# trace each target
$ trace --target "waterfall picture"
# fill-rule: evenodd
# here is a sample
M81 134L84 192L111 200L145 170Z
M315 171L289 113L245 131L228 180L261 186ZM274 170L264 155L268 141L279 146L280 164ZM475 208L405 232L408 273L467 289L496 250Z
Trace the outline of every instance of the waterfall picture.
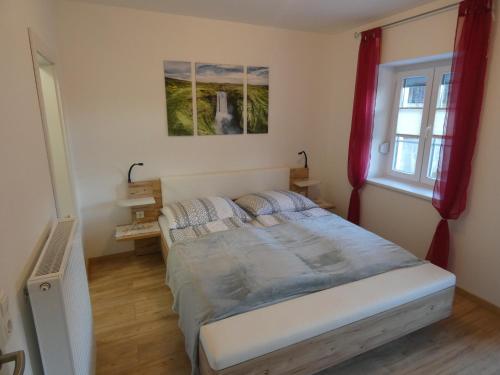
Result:
M269 67L247 66L247 133L252 134L257 134L268 133L268 120L269 98Z
M196 63L196 91L197 123L198 135L209 135L242 134L244 126L243 110L244 102L244 83L243 66L233 65L211 64L206 64Z
M166 99L168 136L215 135L246 134L268 134L269 105L269 67L261 66L247 66L246 70L242 65L195 63L180 61L163 61ZM245 83L246 85L246 99L245 96Z
M184 136L193 135L194 131L193 122L192 80L191 67L191 62L171 61L164 61L164 69L165 85L167 105L167 115L168 135L173 136Z

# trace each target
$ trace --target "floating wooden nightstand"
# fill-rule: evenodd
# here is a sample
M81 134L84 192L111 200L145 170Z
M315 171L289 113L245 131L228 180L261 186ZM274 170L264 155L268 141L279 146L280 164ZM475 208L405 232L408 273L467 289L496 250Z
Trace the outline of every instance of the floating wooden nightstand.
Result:
M321 199L316 199L318 200L314 200L314 201L319 207L329 211L332 211L336 208L334 204L323 200Z
M136 198L132 198L120 200L118 202L118 206L123 207L138 207L151 205L155 204L155 200L152 196L150 197Z
M309 168L290 168L290 180L289 182L290 190L308 196L309 190L309 186L299 186L300 182L304 181L309 180Z
M302 188L316 186L320 184L321 182L318 180L309 179L305 179L303 180L297 180L293 181L293 185L299 188Z
M125 225L120 225L116 227L115 238L118 241L133 240L135 245L134 247L136 255L141 255L158 252L160 248L160 244L159 240L161 235L161 231L158 222L141 223L136 223Z
M137 240L157 237L161 234L161 230L157 221L156 222L146 223L136 223L125 225L120 225L116 227L115 238L117 241L130 240Z
M160 251L161 245L160 239L161 235L161 231L157 220L159 216L162 205L161 184L160 180L152 180L133 182L128 184L128 198L118 201L119 207L130 207L134 222L131 224L116 226L115 239L118 241L133 240L134 244L135 254L140 255L147 254Z
M319 186L321 182L320 180L312 179L309 178L309 168L290 168L290 190L304 195L309 198L309 187ZM321 208L331 211L335 209L335 205L320 198L313 201Z

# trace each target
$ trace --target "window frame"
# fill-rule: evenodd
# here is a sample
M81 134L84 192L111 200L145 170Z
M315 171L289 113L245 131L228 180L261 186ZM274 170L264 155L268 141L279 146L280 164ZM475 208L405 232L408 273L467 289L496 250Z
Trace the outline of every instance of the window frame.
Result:
M386 163L386 172L389 177L404 181L420 184L432 188L437 180L427 177L432 141L434 137L444 138L441 136L433 136L433 130L437 107L437 102L441 80L444 74L451 72L451 65L438 63L435 65L417 69L410 67L395 73L395 93L393 101L393 111L390 117L391 122L388 128L390 151ZM397 133L397 124L400 108L401 93L405 78L411 77L427 77L426 88L422 110L422 116L419 135L413 135ZM403 136L410 138L414 138L419 140L415 170L415 174L407 174L393 169L395 160L396 146L396 137Z
M389 128L390 136L390 157L387 161L387 171L389 176L408 181L416 182L420 182L420 173L422 166L424 148L425 130L424 124L428 123L429 109L428 108L432 94L432 89L434 68L423 68L419 69L411 69L398 72L395 77L396 83L396 88L393 103L393 112L391 118L391 123ZM401 92L403 85L404 79L411 77L424 77L427 79L424 100L424 105L422 108L422 116L419 135L406 135L402 133L397 133L397 124L400 108ZM407 174L403 172L399 172L393 169L396 149L396 137L402 135L411 138L415 138L419 140L415 170L415 174Z
M428 177L427 174L429 166L430 154L431 153L432 141L434 137L444 139L444 136L435 136L433 133L437 109L437 102L442 79L444 75L451 72L451 65L446 65L442 66L436 66L434 69L434 76L432 90L431 105L429 109L429 115L428 124L425 133L425 146L423 158L422 167L420 174L420 181L433 186L436 180ZM445 110L449 110L447 106Z

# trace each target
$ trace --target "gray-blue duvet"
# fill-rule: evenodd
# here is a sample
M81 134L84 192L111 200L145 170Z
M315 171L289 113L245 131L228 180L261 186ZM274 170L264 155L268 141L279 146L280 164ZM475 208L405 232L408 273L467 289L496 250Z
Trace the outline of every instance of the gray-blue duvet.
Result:
M246 227L222 232L212 233L194 240L174 243L169 252L167 266L167 283L174 297L174 310L180 315L179 324L184 334L186 350L191 360L193 373L198 373L197 356L199 328L204 324L288 299L355 281L399 268L414 266L423 262L400 247L335 215L327 215L278 225L266 228Z

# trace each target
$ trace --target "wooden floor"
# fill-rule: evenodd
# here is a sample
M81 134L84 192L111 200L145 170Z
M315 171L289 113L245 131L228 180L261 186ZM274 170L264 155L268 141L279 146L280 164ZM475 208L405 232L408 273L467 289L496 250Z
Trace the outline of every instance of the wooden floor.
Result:
M90 274L90 286L97 344L97 375L158 374L190 374L190 365L184 350L183 336L177 325L177 315L171 311L172 297L164 282L165 268L160 254L136 257L130 253L115 257L102 259L92 263ZM500 374L500 315L483 307L467 296L458 294L455 301L454 313L451 318L379 348L321 373L323 375L358 374L474 374Z

